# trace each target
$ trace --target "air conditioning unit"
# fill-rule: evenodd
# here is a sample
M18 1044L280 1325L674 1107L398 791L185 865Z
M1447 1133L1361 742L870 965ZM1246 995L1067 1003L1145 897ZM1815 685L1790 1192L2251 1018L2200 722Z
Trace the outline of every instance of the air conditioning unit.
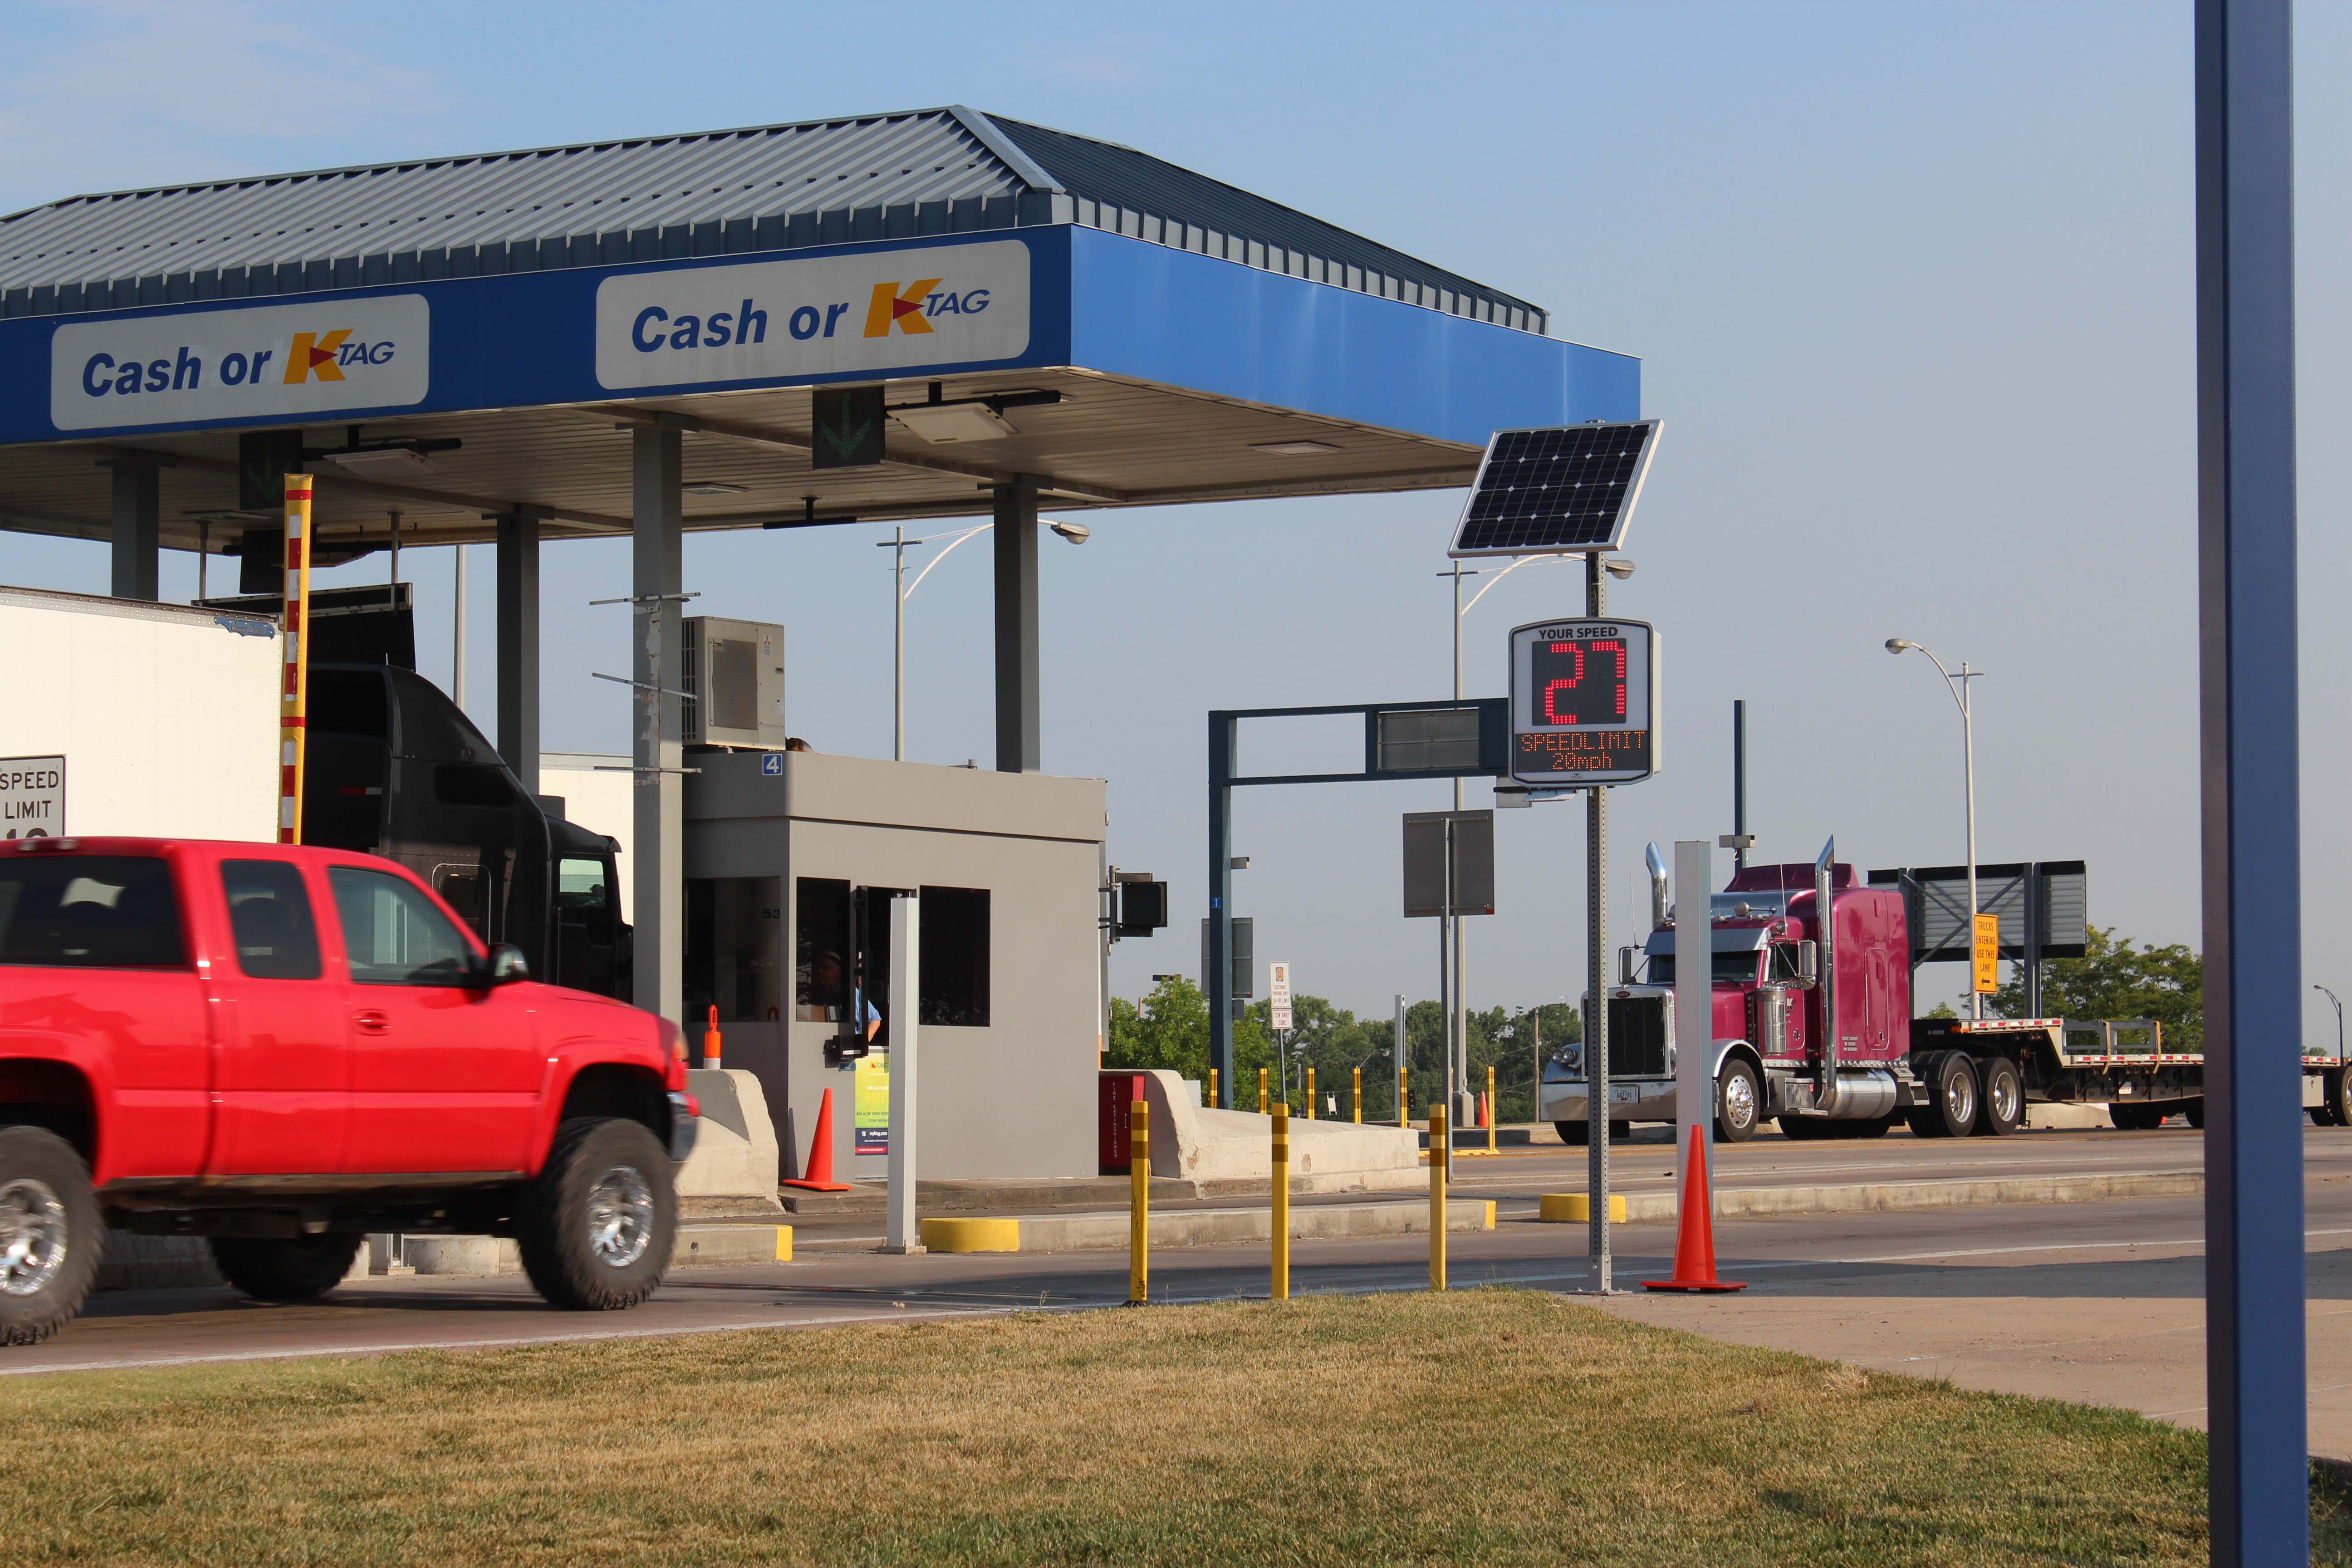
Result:
M687 744L782 750L786 742L784 663L784 629L782 626L695 616L683 619L681 682L682 741Z

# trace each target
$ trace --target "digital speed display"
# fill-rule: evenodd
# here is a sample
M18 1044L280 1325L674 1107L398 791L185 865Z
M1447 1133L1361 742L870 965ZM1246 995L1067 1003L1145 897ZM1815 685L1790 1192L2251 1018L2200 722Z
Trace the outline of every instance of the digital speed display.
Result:
M1514 629L1511 639L1512 779L1522 783L1550 785L1612 784L1638 781L1658 770L1656 723L1660 643L1651 625L1634 621L1585 619L1540 623Z

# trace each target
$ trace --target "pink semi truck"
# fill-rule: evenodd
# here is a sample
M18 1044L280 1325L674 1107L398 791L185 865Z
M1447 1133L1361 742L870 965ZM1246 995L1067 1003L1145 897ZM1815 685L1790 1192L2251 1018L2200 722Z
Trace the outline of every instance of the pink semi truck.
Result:
M1619 983L1605 994L1612 1128L1676 1120L1675 981L1678 966L1700 948L1712 973L1714 1117L1718 1140L1743 1142L1773 1120L1789 1138L1874 1138L1905 1122L1919 1136L2001 1135L2020 1129L2030 1103L2105 1106L2117 1129L2151 1129L2175 1112L2203 1125L2202 1056L2167 1050L2161 1026L2152 1020L1982 1019L1914 1016L1906 900L1896 888L1863 885L1849 864L1749 866L1709 900L1704 944L1666 901L1663 863L1653 855L1654 928L1642 948L1622 950ZM1585 1142L1591 1122L1581 1043L1556 1050L1545 1067L1538 1109L1570 1144ZM2352 1125L2344 1061L2305 1056L2302 1100L2317 1125ZM1832 911L1825 939L1820 910Z

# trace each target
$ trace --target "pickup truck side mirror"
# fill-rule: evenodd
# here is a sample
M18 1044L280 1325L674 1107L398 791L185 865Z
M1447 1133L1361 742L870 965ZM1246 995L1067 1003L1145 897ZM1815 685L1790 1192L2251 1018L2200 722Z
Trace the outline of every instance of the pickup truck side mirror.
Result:
M500 943L494 946L476 972L482 988L490 989L530 978L528 962L520 949L511 943Z

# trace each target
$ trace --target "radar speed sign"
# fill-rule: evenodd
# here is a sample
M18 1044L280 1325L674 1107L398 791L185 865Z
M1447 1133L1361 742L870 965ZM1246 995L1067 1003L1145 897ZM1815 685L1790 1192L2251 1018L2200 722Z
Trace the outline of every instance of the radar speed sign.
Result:
M1660 685L1660 638L1648 622L1588 617L1541 622L1515 628L1510 637L1511 779L1528 784L1570 787L1637 782L1657 771L1662 760L1656 728Z

